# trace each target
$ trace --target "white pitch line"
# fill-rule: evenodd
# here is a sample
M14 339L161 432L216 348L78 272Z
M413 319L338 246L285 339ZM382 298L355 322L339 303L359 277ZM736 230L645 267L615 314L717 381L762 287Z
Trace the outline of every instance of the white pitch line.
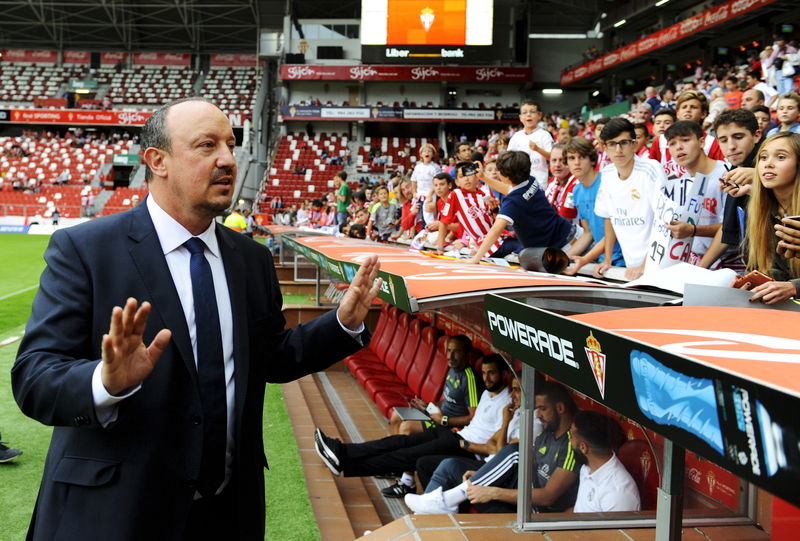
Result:
M0 341L0 347L1 347L12 344L13 343L21 338L20 336L12 336L2 341Z
M16 291L3 296L0 296L0 301L10 298L28 291L38 288L40 286L37 284Z

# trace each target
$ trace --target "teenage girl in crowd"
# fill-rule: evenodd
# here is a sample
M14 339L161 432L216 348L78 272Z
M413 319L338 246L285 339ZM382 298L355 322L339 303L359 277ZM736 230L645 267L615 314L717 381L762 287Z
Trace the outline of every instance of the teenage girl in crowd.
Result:
M800 284L800 260L796 251L786 247L784 243L778 246L780 231L795 226L800 227L800 221L787 219L800 213L800 184L797 179L800 174L800 135L790 132L782 132L768 138L759 149L756 161L756 170L748 207L745 244L747 253L746 259L748 270L756 270L769 276L773 280L754 287L749 283L744 284L743 289L751 289L754 293L750 301L760 300L767 305L798 296L798 288Z

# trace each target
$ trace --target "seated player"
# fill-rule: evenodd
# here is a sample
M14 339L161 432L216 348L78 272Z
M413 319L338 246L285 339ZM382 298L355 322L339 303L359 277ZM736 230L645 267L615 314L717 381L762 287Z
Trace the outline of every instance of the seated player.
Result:
M383 475L395 472L412 471L419 457L430 455L444 455L473 456L471 452L462 448L462 441L466 440L472 444L485 444L502 424L503 410L510 401L510 392L505 381L506 363L498 354L485 356L481 368L485 388L471 422L458 432L447 426L440 426L410 435L395 435L363 443L344 443L337 439L329 437L317 428L315 434L315 447L318 454L327 467L337 476L343 473L346 477Z
M569 430L576 412L576 407L569 392L562 386L552 381L535 387L535 406L537 416L541 422L542 431L534 440L534 474L532 492L532 503L538 512L563 512L574 505L578 489L578 465L570 440ZM460 504L468 500L484 513L516 512L517 496L519 443L512 443L507 445L476 471L469 471L453 459L444 460L437 469L424 495L409 494L405 496L406 505L417 514L456 513Z

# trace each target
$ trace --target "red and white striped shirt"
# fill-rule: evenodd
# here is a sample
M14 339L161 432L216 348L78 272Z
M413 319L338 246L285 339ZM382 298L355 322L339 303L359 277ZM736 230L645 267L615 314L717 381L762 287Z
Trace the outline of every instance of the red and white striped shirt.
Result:
M469 192L459 188L450 192L446 203L440 212L440 221L447 224L458 222L469 236L479 246L490 230L494 222L494 217L484 199L485 195L482 191ZM494 253L502 244L507 235L505 231L488 250L487 255Z
M577 224L577 209L574 202L573 195L574 189L578 182L575 176L570 174L562 186L556 177L552 177L549 182L545 191L545 195L548 201L556 210L558 214L572 223Z

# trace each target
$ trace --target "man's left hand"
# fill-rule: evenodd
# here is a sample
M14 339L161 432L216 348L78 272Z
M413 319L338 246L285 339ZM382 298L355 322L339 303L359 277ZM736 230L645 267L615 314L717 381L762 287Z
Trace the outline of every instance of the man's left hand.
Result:
M377 255L370 255L359 269L342 299L337 310L337 314L340 322L349 329L356 330L363 322L382 284L382 279L377 278L380 265Z
M474 485L471 481L467 481L467 490L466 494L471 504L486 503L493 500L493 487L488 486Z

